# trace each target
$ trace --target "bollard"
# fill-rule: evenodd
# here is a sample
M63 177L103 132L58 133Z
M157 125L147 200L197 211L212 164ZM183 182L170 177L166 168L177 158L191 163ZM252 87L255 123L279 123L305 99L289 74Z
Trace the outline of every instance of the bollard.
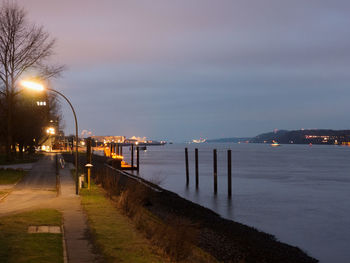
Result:
M139 172L139 149L138 145L136 149L137 157L136 155L137 159L137 172Z
M84 166L87 168L87 176L88 174L87 178L88 186L88 190L90 190L90 185L91 173L91 169L93 166L93 165L89 163Z
M189 169L188 154L188 148L185 148L185 156L186 172L186 185L189 185Z
M195 177L196 189L198 189L199 183L199 178L198 163L198 150L199 149L195 148Z
M232 171L231 167L232 163L231 158L231 150L228 150L227 153L228 170L228 196L231 197L232 195L232 180L231 175L232 177Z
M217 194L217 151L215 148L213 151L213 162L214 178L214 194Z

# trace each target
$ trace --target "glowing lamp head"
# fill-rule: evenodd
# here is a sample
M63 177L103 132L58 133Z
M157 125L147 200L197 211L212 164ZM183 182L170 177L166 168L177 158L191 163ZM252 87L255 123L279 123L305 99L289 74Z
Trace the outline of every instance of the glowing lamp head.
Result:
M36 91L42 91L44 90L44 86L41 84L36 82L30 81L26 81L24 80L20 82L20 85L25 88L28 89Z
M56 134L55 133L55 129L51 127L50 127L46 130L47 134L52 135Z

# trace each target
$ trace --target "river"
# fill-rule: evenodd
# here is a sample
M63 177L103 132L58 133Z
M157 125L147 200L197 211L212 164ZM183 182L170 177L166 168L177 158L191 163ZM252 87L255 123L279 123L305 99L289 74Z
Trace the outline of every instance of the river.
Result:
M310 255L319 259L321 263L349 263L350 251L350 147L346 147L331 145L283 145L279 147L272 147L267 144L206 144L177 144L148 147L147 151L140 151L140 176L159 184L163 187L176 193L185 198L209 208L226 218L237 221L274 235L280 241L300 247ZM227 196L227 149L232 149L232 188L233 194L231 200ZM218 195L213 195L213 149L217 149L218 159ZM195 190L194 150L197 146L199 150L199 189ZM190 184L186 188L184 147L189 148L190 178ZM124 152L127 161L130 157L130 153L125 147Z

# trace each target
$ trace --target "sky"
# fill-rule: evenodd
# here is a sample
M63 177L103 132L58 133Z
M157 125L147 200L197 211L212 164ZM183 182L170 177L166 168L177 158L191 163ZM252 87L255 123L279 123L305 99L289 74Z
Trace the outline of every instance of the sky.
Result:
M84 129L95 135L106 135L145 136L152 139L180 142L198 138L247 137L278 129L322 128L341 129L350 129L349 101L350 95L350 1L334 0L175 0L59 0L17 0L18 4L27 10L28 19L37 25L41 25L57 40L53 62L64 64L67 68L62 77L52 82L53 87L68 96L77 111L80 132ZM71 135L74 131L74 122L69 107L62 100L62 109L65 120L65 133Z

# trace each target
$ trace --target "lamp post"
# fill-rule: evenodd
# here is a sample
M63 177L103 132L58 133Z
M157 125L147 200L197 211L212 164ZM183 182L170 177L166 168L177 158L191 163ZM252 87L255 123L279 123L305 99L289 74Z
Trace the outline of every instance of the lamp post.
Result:
M78 168L78 124L76 114L73 106L66 96L64 95L60 92L56 90L49 88L45 87L41 84L36 82L30 81L21 81L21 85L26 88L29 89L37 91L42 91L45 89L53 92L63 97L68 103L71 108L72 111L74 116L75 124L76 136L75 134L76 139L76 143L75 160L75 179L76 193L78 196L79 192L79 187Z

